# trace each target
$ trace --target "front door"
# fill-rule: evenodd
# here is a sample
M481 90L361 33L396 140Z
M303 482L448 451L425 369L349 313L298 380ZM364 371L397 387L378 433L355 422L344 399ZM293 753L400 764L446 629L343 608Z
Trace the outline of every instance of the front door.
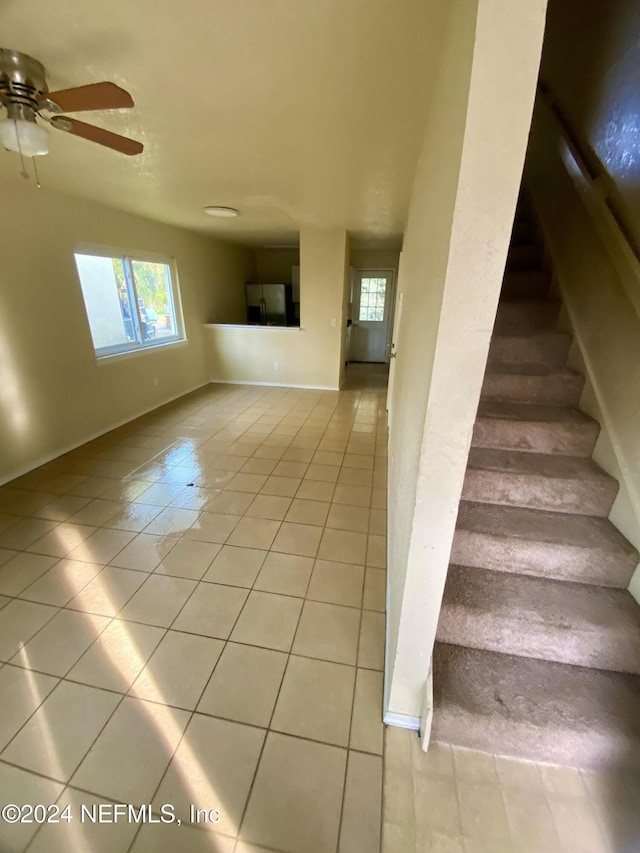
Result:
M352 327L349 360L357 362L387 362L389 358L388 353L390 314L392 304L393 270L356 270L353 283Z

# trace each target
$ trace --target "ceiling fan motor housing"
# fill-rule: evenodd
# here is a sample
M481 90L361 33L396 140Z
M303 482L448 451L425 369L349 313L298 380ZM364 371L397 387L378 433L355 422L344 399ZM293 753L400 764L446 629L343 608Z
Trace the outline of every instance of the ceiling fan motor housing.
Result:
M9 118L35 122L35 115L39 108L39 102L49 91L46 83L44 66L35 59L18 51L0 48L0 98L7 109Z

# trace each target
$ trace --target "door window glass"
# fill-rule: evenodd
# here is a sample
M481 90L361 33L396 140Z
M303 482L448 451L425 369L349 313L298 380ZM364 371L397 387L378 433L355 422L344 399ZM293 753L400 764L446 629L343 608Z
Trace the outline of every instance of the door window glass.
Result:
M385 305L387 279L383 277L363 277L361 281L359 315L359 321L370 322L383 322Z

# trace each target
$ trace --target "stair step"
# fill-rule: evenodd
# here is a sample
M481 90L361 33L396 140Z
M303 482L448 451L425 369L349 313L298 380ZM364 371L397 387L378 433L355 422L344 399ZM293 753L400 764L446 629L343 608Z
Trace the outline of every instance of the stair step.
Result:
M538 332L514 334L494 334L492 338L489 353L489 370L496 369L495 365L504 364L517 364L526 363L531 364L564 365L567 359L571 342L571 336L558 332Z
M585 377L567 368L561 368L551 365L529 365L519 364L513 365L503 364L486 371L481 394L482 399L500 400L540 404L571 406L577 406L584 386Z
M434 710L432 738L445 743L509 756L592 769L621 768L637 769L640 762L640 677L524 658L445 644L435 643L433 659Z
M529 243L510 247L507 259L507 270L539 269L543 261L543 253L540 247L534 243Z
M514 222L511 238L511 246L516 245L529 244L535 241L536 237L536 228L534 222L530 220L518 220Z
M557 406L544 406L509 402L482 400L479 405L472 441L473 446L578 456L591 456L600 430L599 424L576 409Z
M591 668L640 674L640 609L630 594L626 591L455 565L450 565L436 637L440 642Z
M559 302L544 300L502 299L499 303L494 330L494 334L507 334L520 331L551 330L555 328L557 322L560 306Z
M609 514L618 490L618 483L591 460L586 458L485 448L471 448L462 494L463 500L605 517Z
M507 298L530 299L539 299L543 300L548 297L549 293L551 279L549 273L545 271L529 270L515 271L507 270L504 279L502 286L502 295Z
M562 580L626 589L640 558L637 551L607 519L462 501L460 505L451 556L452 562L463 565Z

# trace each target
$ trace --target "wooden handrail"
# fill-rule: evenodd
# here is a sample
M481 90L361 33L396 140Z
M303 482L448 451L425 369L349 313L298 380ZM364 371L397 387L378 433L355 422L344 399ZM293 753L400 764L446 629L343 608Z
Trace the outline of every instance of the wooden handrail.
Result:
M640 318L640 254L622 218L608 195L604 173L591 165L568 121L544 84L538 83L538 100L553 118L557 129L560 143L560 155L569 175L580 194L602 240L619 272L624 288Z

